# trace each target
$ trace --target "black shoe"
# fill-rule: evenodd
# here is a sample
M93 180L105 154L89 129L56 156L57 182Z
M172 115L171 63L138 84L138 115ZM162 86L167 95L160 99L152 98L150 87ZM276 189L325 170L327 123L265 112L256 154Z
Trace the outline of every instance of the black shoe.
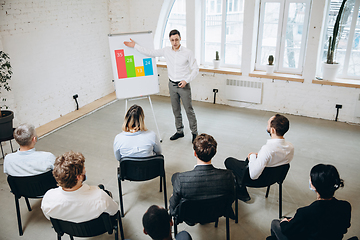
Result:
M98 187L103 190L105 190L105 188L103 184L99 184Z
M192 142L194 142L194 141L197 136L197 134L192 134Z
M241 189L237 191L237 198L242 201L245 202L249 201L250 199L251 201L251 198L246 189L245 187L245 189Z
M178 140L176 139L184 137L184 133L183 132L181 133L177 133L177 132L172 136L171 135L170 140Z

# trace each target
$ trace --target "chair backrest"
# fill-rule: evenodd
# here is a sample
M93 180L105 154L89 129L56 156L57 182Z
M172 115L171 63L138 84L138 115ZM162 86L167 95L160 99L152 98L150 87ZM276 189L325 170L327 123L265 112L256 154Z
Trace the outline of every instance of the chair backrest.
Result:
M8 175L7 180L12 192L17 198L25 197L30 198L38 198L43 196L49 189L57 187L57 183L53 175L51 170L42 174L31 176L21 176L17 177Z
M285 179L290 167L290 164L285 164L280 166L274 167L266 167L263 171L259 178L250 182L251 183L246 183L246 186L253 187L265 187L271 185L275 183L283 183L284 179ZM248 170L247 172L246 170L246 174L249 174Z
M121 180L140 181L144 181L152 179L160 176L165 177L164 166L164 155L154 155L156 156L144 157L125 157L120 159L120 176Z
M234 213L232 209L232 204L234 200L233 196L227 195L222 196L208 199L196 200L191 200L185 199L180 202L177 214L178 215L174 217L176 225L184 221L192 223L205 223L216 222L218 218L223 216L228 217L232 219L236 219Z
M108 213L102 213L98 218L90 220L85 222L77 223L51 218L50 219L55 231L61 236L65 233L77 237L91 237L100 235L106 233L112 234L114 226L117 226L112 221Z

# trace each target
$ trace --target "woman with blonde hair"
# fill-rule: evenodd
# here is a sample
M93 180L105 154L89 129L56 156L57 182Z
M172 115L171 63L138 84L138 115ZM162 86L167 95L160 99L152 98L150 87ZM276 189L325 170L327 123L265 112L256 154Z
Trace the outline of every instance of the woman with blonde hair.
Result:
M142 108L135 104L129 108L125 116L124 122L122 128L123 132L122 132L115 137L114 143L113 147L115 156L118 161L123 157L143 157L152 156L157 154L161 154L161 148L159 140L156 134L152 131L148 131L145 125L144 120L145 116Z

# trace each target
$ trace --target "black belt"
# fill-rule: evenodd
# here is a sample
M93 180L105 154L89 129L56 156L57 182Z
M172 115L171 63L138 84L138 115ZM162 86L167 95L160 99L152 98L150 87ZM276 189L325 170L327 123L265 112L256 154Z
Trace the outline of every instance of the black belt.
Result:
M181 81L177 82L173 81L169 79L170 82L175 84L179 84L180 82Z
M172 86L176 86L179 87L179 83L181 82L176 82L169 79L169 81L174 85Z

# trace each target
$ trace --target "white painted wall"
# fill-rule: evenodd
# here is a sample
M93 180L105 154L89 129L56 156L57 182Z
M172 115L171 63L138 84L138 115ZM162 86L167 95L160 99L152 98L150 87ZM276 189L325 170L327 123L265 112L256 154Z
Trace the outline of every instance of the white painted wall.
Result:
M0 31L3 49L10 55L14 74L11 83L13 96L11 108L15 113L15 126L25 122L32 123L37 127L68 113L75 110L76 105L72 95L77 94L80 107L113 92L112 78L107 35L110 31L108 7L108 0L61 0L14 0L2 2L0 8Z

